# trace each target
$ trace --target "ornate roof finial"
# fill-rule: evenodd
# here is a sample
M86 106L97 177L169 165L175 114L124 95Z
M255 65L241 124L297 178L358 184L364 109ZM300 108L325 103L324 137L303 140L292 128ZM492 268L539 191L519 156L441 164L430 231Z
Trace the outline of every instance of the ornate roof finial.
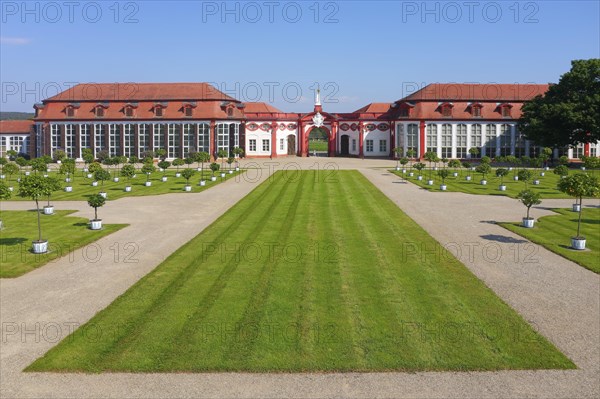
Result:
M320 96L320 90L319 85L316 91L315 104L315 106L319 106L321 105Z

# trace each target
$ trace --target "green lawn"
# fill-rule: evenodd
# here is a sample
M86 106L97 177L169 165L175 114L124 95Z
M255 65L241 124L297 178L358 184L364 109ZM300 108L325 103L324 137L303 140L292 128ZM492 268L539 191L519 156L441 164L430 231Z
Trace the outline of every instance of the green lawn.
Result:
M526 188L525 183L520 181L514 181L512 170L508 175L504 177L504 183L507 187L506 192L499 191L500 179L495 176L495 168L490 175L486 175L487 185L481 185L480 182L482 175L473 171L471 173L472 181L466 181L467 171L463 169L460 172L458 177L453 177L452 174L445 180L448 192L461 192L471 194L494 195L503 195L516 198L518 193ZM560 176L554 174L552 171L545 171L545 176L542 177L539 170L534 170L534 179L540 179L540 185L534 185L530 181L528 185L531 189L540 192L542 199L559 198L569 198L569 196L557 190L556 186ZM406 168L407 172L404 176L408 181L428 190L433 191L440 192L441 178L438 176L436 171L432 171L431 175L434 182L433 186L427 185L427 181L430 175L428 170L422 170L423 181L417 181L417 170L411 170L415 173L413 177L409 177L410 168ZM401 177L403 176L402 171L391 170L393 173ZM453 168L449 168L450 172L454 172Z
M3 211L1 215L5 227L0 232L0 278L12 278L17 277L44 265L77 249L93 242L126 226L114 224L103 225L103 230L93 231L88 228L88 219L68 215L76 211L55 211L55 215L41 215L42 236L49 241L49 252L45 254L34 254L30 251L32 241L37 239L37 219L35 211Z
M312 153L313 151L322 152L327 152L328 150L328 142L325 140L310 140L309 143L309 153Z
M539 218L533 228L529 229L521 227L519 223L500 223L500 225L566 258L595 272L600 274L600 208L585 208L585 201L582 215L581 234L586 237L586 246L587 250L581 251L570 249L570 238L576 235L578 214L568 209L554 209L559 214Z
M427 251L440 245L356 170L324 174L316 171L279 172L248 195L198 236L191 240L81 328L26 369L30 371L107 371L162 372L240 371L259 372L421 370L477 370L575 368L574 364L541 336L458 261L448 255L432 256ZM101 331L91 338L90 331Z
M167 178L167 182L161 182L162 172L157 171L150 176L151 186L147 188L144 184L146 180L146 174L138 173L136 178L131 179L129 183L132 187L132 192L125 192L124 188L128 183L126 179L121 177L119 182L108 181L104 182L104 188L101 187L101 181L96 187L92 186L93 179L88 179L82 171L78 171L75 177L71 183L73 187L73 191L69 193L63 191L55 192L52 196L52 200L86 200L90 195L98 193L103 189L107 192L108 196L107 200L112 200L128 196L138 196L155 195L171 193L184 193L184 188L186 181L183 177L175 178L176 171L174 168L169 168L166 173ZM192 187L192 192L200 192L224 181L233 178L242 172L235 172L231 175L226 172L226 176L223 180L217 172L217 179L214 183L210 181L211 171L205 167L204 173L204 177L207 181L206 186L202 187L199 184L201 172L197 172L190 180ZM18 183L14 175L10 182L7 179L7 184L14 187L14 192L11 200L31 200L21 198L16 195L18 191ZM64 181L64 175L57 175L56 172L50 172L49 176L56 176L60 177L64 188L66 184Z

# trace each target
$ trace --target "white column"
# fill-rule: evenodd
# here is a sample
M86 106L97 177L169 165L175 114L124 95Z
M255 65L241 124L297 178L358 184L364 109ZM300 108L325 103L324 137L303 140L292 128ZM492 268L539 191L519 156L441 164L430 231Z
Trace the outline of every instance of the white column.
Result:
M457 124L452 123L454 124L451 124L452 134L451 145L452 149L451 150L451 154L450 158L456 158L457 142L457 136L456 138L457 132Z
M501 124L496 124L496 153L491 157L495 157L500 155L500 149L501 145L500 140L501 128Z
M481 127L481 146L480 157L486 156L486 142L487 128L487 124L482 124Z
M437 128L437 140L436 153L439 158L443 157L442 156L441 151L441 147L442 141L441 143L442 131L442 124L436 124Z
M467 153L466 155L467 159L470 159L471 157L470 153L468 152L472 146L472 141L471 137L472 133L472 128L473 124L467 124L467 137L466 141Z

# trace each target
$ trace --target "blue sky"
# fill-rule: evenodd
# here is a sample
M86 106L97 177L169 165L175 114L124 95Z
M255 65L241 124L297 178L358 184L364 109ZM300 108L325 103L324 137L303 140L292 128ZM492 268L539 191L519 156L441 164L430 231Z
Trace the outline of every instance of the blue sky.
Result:
M79 1L31 2L1 1L0 76L2 86L1 111L31 111L33 104L77 82L215 82L220 89L244 101L268 101L287 112L311 111L315 82L321 86L325 111L349 112L371 102L393 102L425 84L438 82L533 83L556 82L570 67L571 59L600 58L600 1L457 1L453 2L417 1L262 1L240 2L206 1L111 1Z

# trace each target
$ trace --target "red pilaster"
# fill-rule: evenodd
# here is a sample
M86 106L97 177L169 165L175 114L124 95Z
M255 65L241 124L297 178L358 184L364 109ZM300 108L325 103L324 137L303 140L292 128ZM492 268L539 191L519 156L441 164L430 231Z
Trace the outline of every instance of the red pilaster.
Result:
M278 123L274 121L271 124L271 157L273 158L277 157L277 135Z
M301 157L305 156L303 148L304 131L304 127L302 121L298 121L298 132L297 136L298 144L297 142L298 150L297 155Z
M395 152L396 145L395 126L395 122L391 122L389 123L390 135L390 148L389 146L390 152L390 157L394 158L396 157Z
M359 127L358 125L359 133L359 157L363 158L364 156L363 148L364 136L363 130L364 128L363 122L359 122Z
M338 125L338 121L333 121L331 127L331 133L329 137L329 157L335 157L335 156L337 152L337 145Z
M584 155L586 156L590 156L590 143L585 143L584 146Z
M213 120L211 120L210 125L210 131L209 136L210 134L210 147L209 152L213 154L215 161L217 158L217 142L216 138L217 134L216 129L216 122Z
M418 157L422 159L425 153L425 123L422 119L420 122L420 131L418 147Z

